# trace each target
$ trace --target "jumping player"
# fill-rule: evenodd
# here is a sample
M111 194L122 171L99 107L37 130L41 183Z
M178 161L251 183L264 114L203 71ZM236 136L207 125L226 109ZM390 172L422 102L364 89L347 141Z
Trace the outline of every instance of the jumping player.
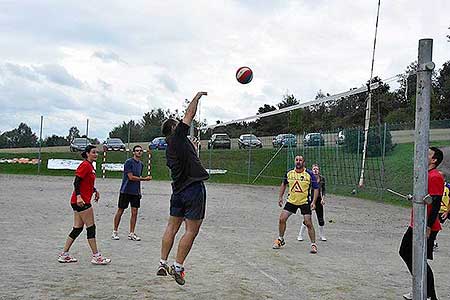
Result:
M91 264L96 264L103 265L111 263L111 259L102 256L98 250L95 237L96 229L93 210L91 203L91 198L95 193L94 201L98 202L100 195L94 186L96 175L93 163L97 158L97 151L95 146L88 145L81 154L84 160L78 167L75 173L74 190L71 199L71 204L74 214L74 223L73 228L66 241L63 251L59 256L58 261L62 263L68 263L77 262L77 259L69 255L69 251L73 243L82 231L85 224L86 226L87 236L87 240L92 252Z
M427 205L427 228L426 232L427 240L427 258L431 260L433 259L433 249L434 241L438 233L441 229L441 225L438 216L444 189L444 180L437 168L443 160L443 154L441 150L435 147L430 147L428 153L428 193L432 198L432 203ZM407 266L412 275L412 259L413 249L412 244L413 236L413 211L411 211L411 221L409 226L403 237L399 251L401 257ZM427 297L433 300L437 299L434 283L434 275L428 263L427 264ZM411 293L403 295L404 299L412 299Z
M183 265L197 235L205 215L206 205L206 190L203 181L209 178L208 173L202 165L197 155L197 151L191 141L187 138L190 126L196 113L199 99L207 92L198 92L190 103L181 122L174 119L169 119L164 122L162 126L162 133L166 138L168 146L166 150L167 165L171 171L173 193L170 202L170 215L168 223L162 239L161 253L161 257L157 275L161 276L172 275L178 284L185 285L185 273ZM168 257L173 245L175 236L184 220L185 224L185 232L178 244L176 259L172 266L168 266Z
M130 227L128 238L129 240L138 241L142 239L135 234L135 230L137 219L138 210L140 206L140 199L142 198L140 181L148 181L153 178L150 176L142 177L142 172L144 167L141 161L143 150L140 145L133 146L133 157L128 159L124 165L123 177L121 186L117 211L114 218L114 227L112 237L113 240L119 240L118 229L122 215L125 209L127 209L129 204L131 206Z
M327 240L324 234L324 224L325 226L324 217L324 206L325 202L324 198L325 192L325 179L320 173L320 168L318 164L312 164L312 171L315 176L317 181L319 185L319 192L316 204L315 210L317 218L319 225L319 238L322 242ZM305 232L307 228L304 222L302 222L301 225L298 237L297 239L300 241L303 241L304 232Z
M295 168L286 174L280 187L278 204L281 208L283 204L283 196L288 185L289 187L288 198L283 210L280 214L279 221L279 237L274 242L272 249L279 249L285 245L284 235L286 228L286 223L289 217L300 209L302 215L303 215L305 224L308 229L308 233L311 241L311 253L317 253L317 246L315 242L315 231L312 223L311 212L315 207L318 196L319 188L315 175L309 170L305 168L305 161L303 156L295 156ZM311 190L314 191L313 198L311 205L307 202Z

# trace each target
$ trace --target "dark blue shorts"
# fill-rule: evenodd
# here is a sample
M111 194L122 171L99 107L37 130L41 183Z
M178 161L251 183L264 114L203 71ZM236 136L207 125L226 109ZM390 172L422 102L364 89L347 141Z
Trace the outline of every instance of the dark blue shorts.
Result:
M170 202L170 216L177 217L183 217L187 219L194 220L199 220L204 219L205 215L206 205L206 191L203 181L193 183L180 192L172 194Z

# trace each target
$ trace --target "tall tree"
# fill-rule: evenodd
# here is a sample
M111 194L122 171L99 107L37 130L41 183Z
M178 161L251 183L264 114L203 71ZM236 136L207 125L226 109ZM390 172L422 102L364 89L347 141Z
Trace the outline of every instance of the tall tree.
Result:
M33 147L37 145L38 138L35 133L33 133L31 129L28 125L24 123L20 123L18 128L5 132L1 135L0 142L0 148L15 147Z
M54 135L51 136L46 138L45 138L43 142L43 146L47 147L58 146L66 146L70 144L66 138L62 136Z
M69 129L69 131L68 136L66 138L69 143L71 143L72 142L74 138L80 137L80 132L78 128L74 126Z

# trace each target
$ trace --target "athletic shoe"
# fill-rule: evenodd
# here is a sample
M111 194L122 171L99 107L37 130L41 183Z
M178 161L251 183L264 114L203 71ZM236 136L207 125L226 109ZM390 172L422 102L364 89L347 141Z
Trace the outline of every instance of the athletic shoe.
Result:
M73 257L70 256L69 253L62 252L59 256L58 258L58 262L63 263L68 263L77 262L77 259Z
M277 238L274 242L272 248L275 249L280 249L283 245L284 247L285 243L284 239Z
M120 239L117 231L113 231L112 235L112 239L115 240L119 240Z
M304 241L303 237L300 233L297 238L298 241Z
M413 299L412 294L411 292L408 293L403 295L403 298L407 300L412 300Z
M140 241L142 239L139 237L134 233L129 233L128 238L130 240L136 241Z
M312 254L316 254L317 252L317 246L314 242L312 245L311 243L311 248L310 253Z
M433 246L433 251L437 252L439 250L439 246L437 242L435 242Z
M327 241L326 237L324 236L320 236L320 240L323 241Z
M91 263L97 265L106 265L110 263L111 261L111 259L103 257L100 253L96 253L98 254L94 254L92 257Z
M165 276L169 275L170 271L170 269L168 265L164 263L161 263L160 261L159 267L157 273L158 276Z
M184 280L185 275L184 268L180 271L176 271L176 269L174 265L173 264L170 268L168 273L172 276L179 285L184 285L185 283L185 278Z

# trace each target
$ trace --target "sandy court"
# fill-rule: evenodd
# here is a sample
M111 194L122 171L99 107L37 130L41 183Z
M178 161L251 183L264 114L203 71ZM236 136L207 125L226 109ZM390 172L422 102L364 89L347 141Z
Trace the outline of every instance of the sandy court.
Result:
M300 219L296 215L288 220L285 249L271 250L271 244L276 237L279 210L276 204L278 187L268 187L207 184L208 196L207 217L186 263L187 273L185 286L180 287L170 277L160 278L155 275L160 253L160 240L168 217L170 182L143 182L143 198L136 231L142 238L142 242L133 242L126 239L130 211L124 214L120 230L121 241L111 241L112 220L116 209L120 179L97 179L96 185L101 194L100 204L94 204L99 248L104 255L113 258L110 266L94 266L90 264L90 255L84 230L70 251L79 261L73 264L59 264L56 259L72 226L72 213L69 203L73 177L0 176L0 222L1 226L0 243L0 299L334 299L402 299L401 295L410 289L410 277L405 266L398 255L398 247L409 219L409 210L374 202L345 197L329 196L325 211L327 242L319 242L319 254L309 255L309 243L296 241ZM450 227L447 223L439 238L440 249L433 263L439 299L450 299L450 275L448 262L450 255Z

